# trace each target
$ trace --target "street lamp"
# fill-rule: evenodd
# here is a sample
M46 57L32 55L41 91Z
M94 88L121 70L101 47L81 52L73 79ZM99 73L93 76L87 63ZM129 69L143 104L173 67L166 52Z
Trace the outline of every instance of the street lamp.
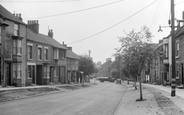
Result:
M175 96L176 93L175 92L176 85L175 82L176 81L175 78L175 23L174 25L175 21L174 6L174 0L171 0L171 26L168 27L171 27L171 37L172 43L171 41L172 45L171 44L172 48L172 72L171 87L171 96ZM162 30L160 25L159 28L158 32L160 32L161 31L162 33Z

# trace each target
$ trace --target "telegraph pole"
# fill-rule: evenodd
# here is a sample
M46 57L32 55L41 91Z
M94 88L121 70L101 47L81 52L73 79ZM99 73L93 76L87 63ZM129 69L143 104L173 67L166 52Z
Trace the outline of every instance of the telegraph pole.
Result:
M175 81L175 30L174 21L175 17L174 10L174 0L171 0L171 34L172 48L172 71L171 86L171 96L175 96L175 90L176 86Z

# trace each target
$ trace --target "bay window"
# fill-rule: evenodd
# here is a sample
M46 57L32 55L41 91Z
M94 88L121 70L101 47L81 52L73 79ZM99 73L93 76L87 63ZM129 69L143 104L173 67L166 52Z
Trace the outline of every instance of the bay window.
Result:
M22 76L22 72L21 63L13 63L13 77L16 78L21 78Z
M13 39L13 54L16 55L22 55L22 40L20 39Z

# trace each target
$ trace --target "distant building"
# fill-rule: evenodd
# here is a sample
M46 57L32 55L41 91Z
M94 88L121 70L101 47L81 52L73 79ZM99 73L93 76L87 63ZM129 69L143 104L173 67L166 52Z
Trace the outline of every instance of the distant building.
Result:
M110 77L111 63L112 63L111 58L107 58L105 63L102 64L101 72L101 76L104 77Z

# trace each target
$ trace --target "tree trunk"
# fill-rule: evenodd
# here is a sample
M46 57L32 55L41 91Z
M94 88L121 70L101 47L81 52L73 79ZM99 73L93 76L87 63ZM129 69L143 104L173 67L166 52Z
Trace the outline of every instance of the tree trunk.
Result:
M142 89L141 79L141 75L139 75L139 79L140 91L140 100L143 100Z
M134 80L135 89L137 89L136 81L136 77Z

